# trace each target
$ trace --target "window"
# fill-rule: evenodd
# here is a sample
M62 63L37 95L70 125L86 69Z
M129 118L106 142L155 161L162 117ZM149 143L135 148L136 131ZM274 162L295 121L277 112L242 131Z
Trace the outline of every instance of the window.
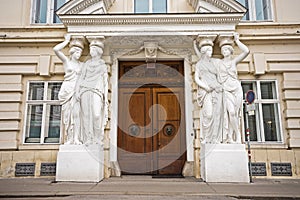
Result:
M33 19L32 21L33 23L44 24L61 23L61 22L58 17L55 13L55 11L61 7L67 0L33 0L33 10L32 15Z
M26 118L25 129L25 143L59 143L60 139L61 119L61 108L60 103L58 99L58 94L61 86L61 82L30 82L28 88L28 92L26 104Z
M245 7L248 8L248 11L244 17L243 20L260 21L272 20L272 14L271 9L272 11L271 5L271 1L269 0L236 0Z
M134 0L134 12L137 13L167 13L167 0Z
M279 100L277 90L277 85L276 81L271 81L267 80L265 81L242 81L242 86L244 94L248 91L253 90L256 96L255 103L254 101L255 107L255 114L248 117L248 120L250 132L250 140L258 142L282 142L281 129L280 117ZM244 125L246 124L245 119L246 112L244 107Z

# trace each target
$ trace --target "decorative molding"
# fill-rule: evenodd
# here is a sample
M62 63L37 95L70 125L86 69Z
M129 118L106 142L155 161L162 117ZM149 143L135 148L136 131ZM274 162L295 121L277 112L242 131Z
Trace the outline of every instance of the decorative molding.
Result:
M184 59L190 63L192 59L193 51L191 47L193 38L186 36L173 35L171 36L120 36L112 37L108 38L105 42L107 44L111 47L110 54L114 63L121 57L126 56L132 56L136 55L140 53L145 49L144 42L152 42L159 41L157 45L157 50L158 50L167 55L174 55Z
M192 14L182 14L170 15L166 14L160 15L140 15L136 14L122 15L108 15L110 16L104 15L64 15L60 16L61 21L67 26L78 26L82 25L86 26L88 25L92 26L103 25L123 25L121 26L128 25L189 25L196 24L194 25L213 24L238 24L244 14L240 13L231 13L233 14L223 13L214 14L208 13L203 14L197 13Z
M147 36L117 36L111 37L106 40L107 43L110 43L111 46L122 47L126 47L130 46L131 47L142 46L145 40L146 41L159 41L159 45L166 47L167 46L189 46L192 44L193 38L183 35L174 35L166 36L151 35Z

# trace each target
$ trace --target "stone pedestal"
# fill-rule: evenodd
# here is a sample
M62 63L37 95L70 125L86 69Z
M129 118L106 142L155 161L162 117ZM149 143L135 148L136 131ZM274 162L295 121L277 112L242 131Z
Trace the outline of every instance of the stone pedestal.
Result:
M205 182L249 182L249 174L247 152L244 144L202 144L200 149L201 171L201 176Z
M90 146L82 145L61 145L57 156L56 179L56 181L67 181L90 182L98 182L102 180L104 176L104 155L103 146L96 144L98 145L88 145Z

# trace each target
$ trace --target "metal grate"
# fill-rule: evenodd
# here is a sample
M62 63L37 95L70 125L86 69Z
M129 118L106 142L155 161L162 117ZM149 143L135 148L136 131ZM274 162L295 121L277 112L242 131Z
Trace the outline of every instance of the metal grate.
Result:
M41 170L40 175L43 176L55 176L56 174L56 163L41 163Z
M15 170L15 176L34 176L35 172L35 163L16 163Z
M292 168L291 163L271 163L271 166L272 176L292 176Z
M266 167L266 163L262 163L258 162L259 163L251 163L252 175L255 176L267 176Z

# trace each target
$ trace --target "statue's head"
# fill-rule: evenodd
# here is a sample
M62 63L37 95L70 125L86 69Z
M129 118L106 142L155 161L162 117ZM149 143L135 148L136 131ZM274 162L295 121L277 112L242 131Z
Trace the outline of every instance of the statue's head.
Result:
M226 57L232 55L234 52L234 50L232 46L230 45L223 45L221 48L221 52L224 57Z
M211 57L213 52L213 49L211 45L205 45L200 48L200 53L204 56L206 56Z
M82 38L76 37L72 37L72 40L70 41L69 48L70 48L69 53L71 58L74 59L78 60L81 57L83 49L84 49L84 43Z
M82 53L82 48L76 46L72 46L69 51L70 55L70 57L76 59L77 60L81 57Z
M101 57L103 53L103 51L104 45L102 41L96 40L92 40L90 43L90 55L93 57L99 56Z

